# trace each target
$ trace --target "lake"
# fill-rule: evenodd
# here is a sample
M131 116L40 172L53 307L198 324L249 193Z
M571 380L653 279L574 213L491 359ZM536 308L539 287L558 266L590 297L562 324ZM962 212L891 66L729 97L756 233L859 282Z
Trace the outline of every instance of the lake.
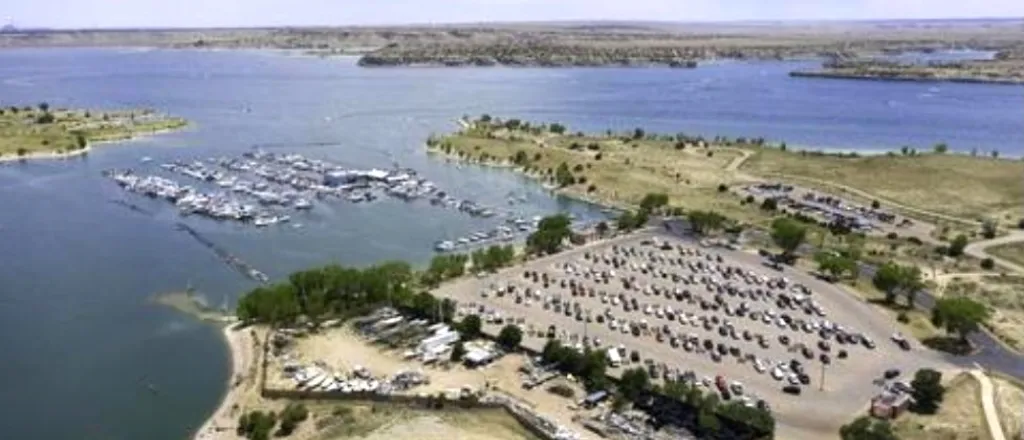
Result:
M963 84L894 83L790 78L789 70L812 67L812 62L720 62L693 69L445 69L441 68L361 69L352 58L322 59L259 51L208 51L56 49L0 51L0 105L32 105L45 101L54 106L101 108L151 107L187 118L195 123L185 131L95 149L88 157L75 160L0 164L0 347L5 352L0 367L0 431L10 438L67 439L183 439L215 408L227 380L228 356L216 329L152 304L152 294L194 286L215 304L230 303L254 285L223 264L213 253L173 227L180 219L169 205L126 194L99 173L109 168L141 168L140 157L153 157L152 166L166 161L237 155L257 146L363 167L389 167L395 162L415 169L453 195L503 207L509 193L527 200L513 208L529 216L567 210L587 219L601 215L596 207L552 196L538 186L507 172L456 166L426 157L423 144L428 135L453 130L459 116L482 114L566 123L572 131L644 128L652 132L761 137L795 146L873 151L946 142L954 149L1000 150L1003 155L1024 155L1024 139L1019 110L1024 87ZM483 228L489 222L425 204L382 199L370 204L326 203L293 218L304 227L252 228L189 217L186 223L276 279L301 268L333 262L358 265L391 258L422 264L430 258L434 241ZM110 202L117 198L137 203L153 213L146 216Z

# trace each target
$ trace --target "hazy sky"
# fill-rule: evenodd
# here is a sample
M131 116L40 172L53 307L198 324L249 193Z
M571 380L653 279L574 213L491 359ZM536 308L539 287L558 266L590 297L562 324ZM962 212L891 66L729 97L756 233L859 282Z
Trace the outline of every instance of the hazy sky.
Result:
M478 21L571 20L582 19L687 21L862 19L897 18L925 18L1024 17L1024 0L242 0L1 0L0 5L0 20L24 27L171 27L384 24L409 23L440 23Z

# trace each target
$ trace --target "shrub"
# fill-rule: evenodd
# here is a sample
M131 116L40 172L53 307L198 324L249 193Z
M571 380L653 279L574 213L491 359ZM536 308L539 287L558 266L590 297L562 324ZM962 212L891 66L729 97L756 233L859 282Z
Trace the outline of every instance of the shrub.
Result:
M991 258L986 258L980 261L980 267L985 270L990 270L994 269L995 265L993 259Z
M575 392L572 388L567 385L563 384L554 384L548 388L548 391L556 395L566 398L574 398Z
M897 316L897 321L904 324L909 323L910 319L906 312L900 312Z
M728 186L723 183L718 186L718 192L725 192L728 190Z
M895 240L899 238L898 234L895 232L891 232L886 235L887 240L888 239L891 240Z

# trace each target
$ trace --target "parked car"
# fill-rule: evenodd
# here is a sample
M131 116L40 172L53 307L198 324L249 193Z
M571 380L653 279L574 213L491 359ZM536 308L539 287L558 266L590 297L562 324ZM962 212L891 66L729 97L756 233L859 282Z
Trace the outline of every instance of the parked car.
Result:
M801 394L801 390L800 386L794 385L787 385L782 388L783 392L788 394L795 395L799 395Z

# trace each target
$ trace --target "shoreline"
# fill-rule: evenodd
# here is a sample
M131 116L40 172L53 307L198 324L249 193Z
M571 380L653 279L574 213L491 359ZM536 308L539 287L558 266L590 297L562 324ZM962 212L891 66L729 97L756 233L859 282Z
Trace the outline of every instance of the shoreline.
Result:
M252 356L254 352L245 348L256 345L251 328L246 327L235 329L237 323L233 323L222 326L221 333L224 342L228 347L230 356L229 373L224 394L215 409L191 436L192 440L210 440L234 438L235 415L231 412L238 407L244 394L248 389L245 384L250 378L249 373L257 359ZM226 431L231 436L223 436ZM249 328L249 332L244 331Z
M894 82L942 83L981 84L1004 85L1024 85L1024 80L992 78L958 77L926 77L910 75L908 76L882 76L878 75L821 71L794 71L789 73L790 77L802 78L837 79L869 81Z
M441 156L445 161L460 164L471 165L494 169L510 171L519 176L527 178L553 194L569 198L581 202L593 205L602 209L617 211L629 211L636 208L636 205L593 197L574 191L568 191L546 182L537 174L525 172L519 167L509 162L483 161L461 158L454 154L445 153L439 149L427 146L427 154Z
M0 164L12 162L48 160L64 160L87 155L92 149L91 145L87 145L86 147L76 150L64 152L52 151L42 151L32 152L21 156L13 155L6 155L0 156Z

